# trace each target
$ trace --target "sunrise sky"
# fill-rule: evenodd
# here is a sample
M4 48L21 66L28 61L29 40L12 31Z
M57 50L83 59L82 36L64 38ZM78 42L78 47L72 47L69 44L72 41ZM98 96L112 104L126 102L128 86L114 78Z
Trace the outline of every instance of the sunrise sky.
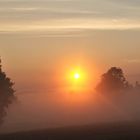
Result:
M40 84L44 83L47 85L54 85L62 82L64 77L68 70L74 67L82 67L87 73L91 73L90 77L93 79L95 84L99 76L112 66L118 66L124 69L126 74L130 80L134 81L136 80L140 80L140 38L139 40L140 32L140 0L0 0L0 52L3 62L4 69L17 84L17 85L30 83L34 84L40 82Z
M140 94L134 93L131 94L131 89L128 94L107 94L110 95L115 95L112 101L106 94L99 94L94 90L100 79L100 76L113 66L122 68L128 81L134 84L136 80L140 82L140 0L0 0L0 55L2 59L2 66L3 70L15 83L14 88L18 103L9 107L7 115L4 119L4 123L3 127L0 127L0 132L14 132L14 131L54 127L59 126L79 125L90 124L100 122L135 120L139 120L140 116L140 110L138 106L140 106Z

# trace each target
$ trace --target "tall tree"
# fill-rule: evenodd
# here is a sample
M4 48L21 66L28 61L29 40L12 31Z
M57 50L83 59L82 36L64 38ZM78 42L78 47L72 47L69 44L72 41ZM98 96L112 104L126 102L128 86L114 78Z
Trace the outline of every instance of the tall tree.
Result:
M13 87L14 83L12 82L10 78L9 79L3 71L2 72L1 60L0 58L0 125L3 121L4 116L5 117L7 113L7 109L8 107L12 102L15 98L14 93Z
M96 90L100 91L101 92L117 91L120 91L125 90L131 87L131 86L128 81L127 81L121 68L113 67L111 68L110 68L107 72L103 74L101 78L101 82L97 85Z

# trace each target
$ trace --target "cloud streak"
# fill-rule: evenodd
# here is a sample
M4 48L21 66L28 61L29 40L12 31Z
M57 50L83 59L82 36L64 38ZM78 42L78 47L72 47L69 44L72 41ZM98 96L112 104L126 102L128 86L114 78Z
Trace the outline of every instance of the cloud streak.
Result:
M121 30L136 29L140 29L140 8L137 6L140 5L140 2L136 0L132 1L128 0L129 1L102 0L102 3L98 0L34 0L36 1L30 0L5 0L0 0L0 32L14 32L37 31L52 31L75 30L95 29L106 30Z
M3 32L21 32L38 31L44 31L42 32L49 31L57 31L64 32L62 31L81 30L92 30L96 29L103 30L121 30L136 29L140 29L140 21L131 21L123 19L118 20L116 19L112 20L108 19L87 19L89 20L81 19L64 19L62 20L51 20L39 22L35 21L37 22L25 23L27 22L23 23L15 24L17 23L3 24L1 22L0 27L0 31Z
M125 60L125 62L133 64L140 64L140 59L129 59Z

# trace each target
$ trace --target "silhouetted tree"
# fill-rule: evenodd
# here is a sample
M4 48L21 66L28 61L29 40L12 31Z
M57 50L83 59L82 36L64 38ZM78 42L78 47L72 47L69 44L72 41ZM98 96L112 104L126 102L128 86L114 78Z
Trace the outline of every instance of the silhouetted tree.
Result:
M0 125L3 121L4 116L6 116L8 105L9 107L9 103L10 105L15 98L14 93L14 92L13 88L12 88L14 84L6 75L2 70L1 65L1 58L0 61Z
M101 82L97 85L96 90L102 92L117 91L117 92L119 91L126 90L132 88L132 87L126 79L123 72L121 68L113 67L109 69L106 73L102 75L101 80Z

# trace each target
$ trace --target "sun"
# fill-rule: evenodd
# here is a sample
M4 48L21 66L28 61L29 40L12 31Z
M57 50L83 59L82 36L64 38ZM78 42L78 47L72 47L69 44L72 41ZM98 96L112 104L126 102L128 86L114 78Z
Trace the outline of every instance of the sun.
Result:
M75 88L75 89L79 88L83 86L87 83L87 78L86 71L84 69L80 68L72 68L74 69L70 69L67 74L66 77L68 79L66 79L69 86L70 87Z
M80 78L80 74L79 73L75 73L74 75L74 79L79 79Z

